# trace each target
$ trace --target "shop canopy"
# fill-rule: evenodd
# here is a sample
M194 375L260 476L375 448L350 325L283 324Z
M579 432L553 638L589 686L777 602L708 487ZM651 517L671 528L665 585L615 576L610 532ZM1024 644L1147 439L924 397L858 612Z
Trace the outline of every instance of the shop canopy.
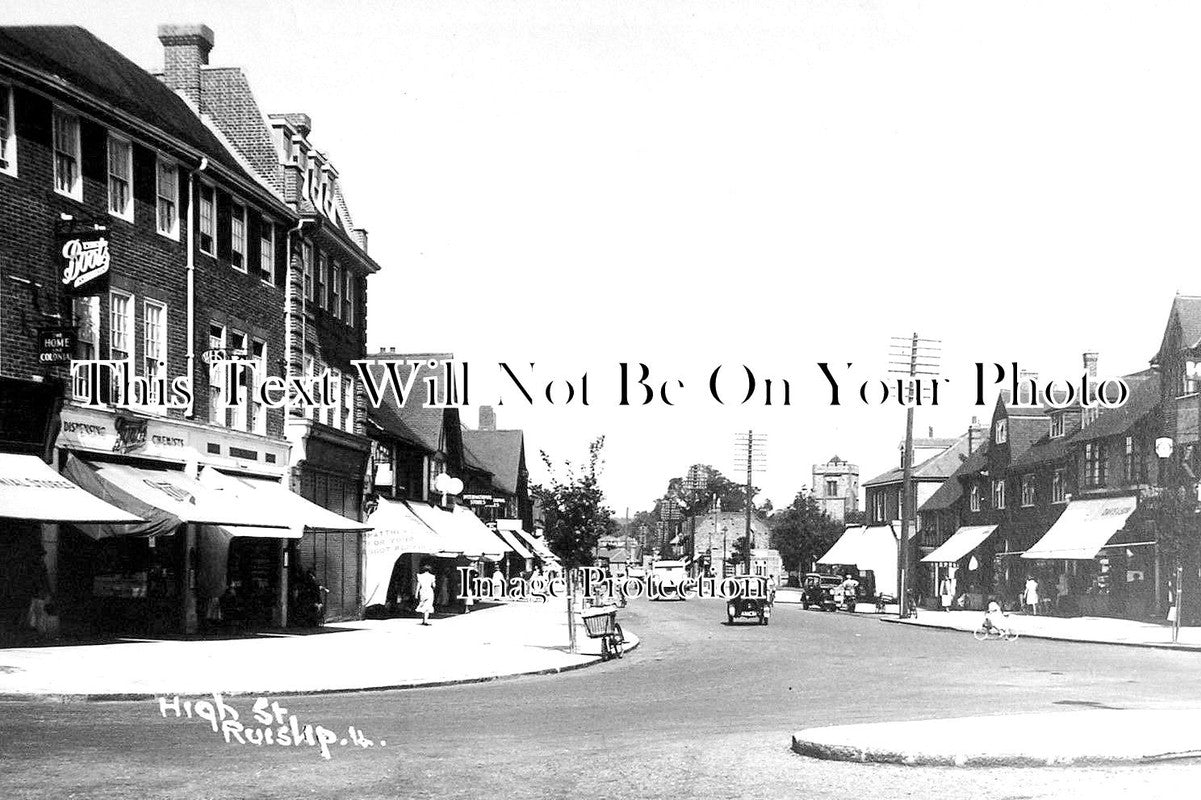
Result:
M536 557L532 549L523 540L519 533L523 533L520 520L514 519L497 519L496 524L497 534L523 559L530 559ZM526 538L530 538L527 533Z
M558 564L559 560L549 548L546 544L544 539L537 536L522 529L518 529L513 531L519 540L523 541L533 553L535 557L549 564Z
M1117 532L1125 526L1127 518L1137 509L1137 498L1132 496L1073 500L1043 537L1021 556L1026 559L1062 560L1092 560Z
M989 537L1000 526L994 525L988 526L962 526L945 542L920 560L926 563L952 563L957 562L973 551Z
M843 535L827 553L819 559L818 564L835 565L853 565L861 571L870 570L874 573L877 591L895 597L897 590L897 563L898 551L897 538L890 525L848 527Z
M81 530L94 538L124 535L152 535L170 534L182 523L277 529L276 537L288 536L287 525L271 507L256 503L236 501L204 485L180 471L149 469L114 463L90 463L70 454L64 471L65 475L95 496L146 521L123 525L80 525Z
M386 602L388 588L397 559L407 553L444 557L458 557L462 552L452 549L452 543L422 521L406 503L382 498L368 520L373 529L363 536L363 577L362 588L364 606Z
M463 510L452 512L416 501L410 507L424 523L440 536L449 548L460 552L469 559L487 558L494 561L499 560L510 548L505 544L471 512Z
M366 531L371 529L370 525L355 521L319 506L291 491L281 484L271 480L230 475L206 466L200 473L199 482L206 487L220 494L231 502L266 509L272 514L276 524L286 526L288 531L284 533L247 533L240 530L231 532L236 536L264 535L272 537L301 538L304 531Z
M45 522L102 523L143 523L143 519L95 496L54 471L49 465L35 455L0 453L0 517L32 520Z

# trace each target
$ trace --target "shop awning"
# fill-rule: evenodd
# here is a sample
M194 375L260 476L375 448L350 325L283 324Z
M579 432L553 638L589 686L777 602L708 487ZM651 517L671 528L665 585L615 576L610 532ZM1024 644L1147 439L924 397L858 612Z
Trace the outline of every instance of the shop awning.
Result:
M496 532L507 545L522 559L530 559L534 557L533 553L523 545L516 535L513 531L498 528Z
M362 592L364 606L386 602L388 588L397 559L407 553L454 558L462 553L451 549L451 543L421 520L406 503L382 498L368 520L373 529L363 535L363 571Z
M317 531L368 531L373 526L352 520L315 504L274 481L226 474L211 467L206 467L201 470L198 482L239 504L246 504L270 510L275 520L291 529L291 534L274 533L275 537L301 538L304 530ZM255 535L234 530L236 536Z
M1065 560L1092 560L1115 534L1125 526L1127 518L1137 509L1137 498L1132 496L1121 497L1073 500L1043 537L1023 554L1024 559Z
M59 474L35 455L0 453L0 517L33 520L46 522L101 523L143 523L143 519L95 496Z
M464 556L471 559L487 558L491 560L499 560L504 552L508 552L509 548L469 511L450 512L421 502L413 502L410 507L423 522L441 536L451 549L461 551Z
M80 529L94 538L118 535L156 535L172 533L179 524L186 523L277 529L277 537L288 536L286 523L273 508L258 503L235 501L179 471L148 469L123 464L88 462L70 455L63 473L92 494L144 520L142 523L125 525L82 525Z
M856 546L863 531L864 526L850 526L845 529L843 534L825 554L816 563L829 565L844 564L854 564L858 553Z
M843 564L856 566L860 571L870 570L874 573L877 591L896 597L898 547L897 538L890 524L878 526L849 528L828 552L818 560L820 564L836 565Z
M999 526L962 526L945 542L920 560L923 562L930 563L950 563L957 562L973 551L989 537Z
M549 564L558 564L558 559L546 544L544 539L537 536L522 529L513 531L518 539L525 543L529 549L533 552L534 556Z

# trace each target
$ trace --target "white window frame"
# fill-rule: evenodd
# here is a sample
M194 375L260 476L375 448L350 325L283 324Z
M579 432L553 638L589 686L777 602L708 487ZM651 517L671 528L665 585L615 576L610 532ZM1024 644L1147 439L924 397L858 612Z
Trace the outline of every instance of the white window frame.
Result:
M160 301L144 298L143 303L143 362L145 377L150 381L160 377L165 381L164 386L165 391L170 391L167 382L168 344L167 338L168 324L168 305ZM153 329L150 320L149 309L156 308L159 313L159 323L157 332L160 336L158 343L160 364L155 365L155 373L150 372L150 356L151 346L154 342L151 335ZM149 410L158 413L165 413L165 397L147 397L148 403L154 403Z
M267 409L265 405L258 397L257 388L268 375L267 369L268 363L267 357L269 348L264 340L254 337L251 341L251 354L254 355L254 351L261 348L261 353L258 359L253 380L249 387L253 390L251 398L251 408L254 413L249 427L253 433L263 436L267 436Z
M155 225L157 233L178 242L180 234L179 218L180 214L179 201L179 169L177 161L156 153L155 166ZM164 196L162 180L168 167L173 171L174 196ZM163 202L169 203L171 214L168 225L164 225Z
M55 104L52 109L52 140L53 184L55 193L80 201L83 199L82 159L81 150L81 119L79 115ZM59 148L59 127L65 121L73 122L74 131L73 154ZM70 187L60 188L60 153L74 161L74 179Z
M330 260L324 252L317 254L314 294L318 307L325 310L329 308L328 298L331 290L329 282L330 278Z
M1005 509L1006 505L1005 488L1005 481L1002 479L993 481L992 493L993 505L994 509L1001 510Z
M330 259L330 293L329 312L337 319L341 319L341 296L342 268L336 260Z
M249 397L245 397L241 404L236 404L225 409L227 422L226 427L234 430L249 431L248 405ZM235 351L249 351L250 343L250 337L248 333L230 328L227 332L227 341L231 354ZM239 379L245 392L249 395L252 384L246 370L239 370ZM234 358L243 358L240 354Z
M93 295L85 297L73 298L73 319L77 327L77 355L79 359L88 360L98 358L100 333L100 295ZM87 399L88 379L86 371L80 370L73 385L73 396L77 399ZM87 317L87 324L80 324L80 318Z
M1003 444L1007 442L1007 419L1003 418L997 420L994 425L994 444Z
M209 424L225 427L225 410L219 402L223 388L223 375L215 366L209 365ZM210 320L209 349L226 349L228 341L228 327ZM215 342L212 333L213 329L219 329L221 333L219 340Z
M1058 504L1067 502L1066 483L1066 474L1067 472L1065 468L1060 468L1055 470L1052 478L1052 492L1051 503Z
M214 186L204 182L198 182L197 201L197 229L197 246L200 252L215 258L217 249L216 216L216 190ZM205 247L205 236L208 236L208 248ZM209 193L209 200L205 200L205 191ZM207 208L207 217L208 228L206 232L206 206Z
M264 216L261 220L260 233L260 246L259 275L261 282L268 285L275 286L275 226L273 221Z
M133 173L133 145L130 139L109 131L106 138L106 159L107 179L106 186L108 211L112 216L132 222L134 205L132 189ZM124 160L125 176L122 177L114 172L114 144L125 147L126 151ZM125 205L123 209L114 207L113 198L114 181L124 181Z
M979 512L981 509L981 494L979 484L973 484L969 491L969 507L972 512Z
M1026 474L1021 477L1021 503L1022 507L1031 507L1035 505L1036 499L1035 475L1031 474Z
M123 360L129 363L127 370L132 376L136 374L136 297L131 293L116 289L109 289L109 313L108 317L109 327L108 358L113 361ZM124 302L124 311L121 315L125 342L125 347L119 349L126 354L122 357L116 355L117 347L116 338L118 327L115 323L118 319L116 298L121 298ZM117 374L114 370L111 376L112 381L110 398L115 406L117 395ZM132 398L121 396L121 405L130 405Z
M1051 415L1049 435L1050 438L1062 438L1065 434L1065 416L1062 412Z
M347 432L353 432L355 425L355 390L354 377L349 373L342 375L342 385L339 390L342 397L340 412L341 429Z
M15 88L13 84L8 82L0 82L0 86L7 88L8 96L7 108L0 108L0 116L6 123L0 127L0 151L4 152L7 164L0 164L0 172L14 177L18 176L18 142L15 132L16 123L15 106Z
M246 205L231 197L230 220L230 264L236 270L248 275L247 252L247 224L248 210ZM238 228L240 224L240 250L238 244Z
M325 424L331 427L338 428L341 415L342 394L341 389L341 371L333 367L329 367L331 382L336 388L333 405L324 409L325 414L324 419Z
M314 246L308 242L304 242L301 249L303 278L304 282L304 296L307 304L311 304L314 299L314 260L316 255Z
M344 282L342 299L343 307L342 319L348 325L354 326L354 272L348 268L343 268L343 284Z

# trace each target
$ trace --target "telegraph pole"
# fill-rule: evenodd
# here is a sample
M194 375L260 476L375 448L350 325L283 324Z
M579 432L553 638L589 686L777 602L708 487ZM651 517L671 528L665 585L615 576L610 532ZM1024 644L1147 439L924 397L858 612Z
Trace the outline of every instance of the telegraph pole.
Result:
M909 378L907 393L906 433L902 462L903 471L901 501L901 533L898 543L899 550L897 583L898 595L898 617L903 618L909 615L908 587L911 579L910 568L910 522L916 519L914 506L916 499L912 483L914 406L920 402L920 395L915 396L918 375L935 376L940 353L940 340L921 339L915 331L910 337L892 337L890 348L890 373L905 375Z
M745 496L745 523L746 549L745 564L746 574L750 575L751 565L751 552L753 544L752 531L753 497L753 472L764 472L766 464L766 434L755 434L751 429L745 434L736 434L737 455L736 460L738 468L745 467L746 473Z

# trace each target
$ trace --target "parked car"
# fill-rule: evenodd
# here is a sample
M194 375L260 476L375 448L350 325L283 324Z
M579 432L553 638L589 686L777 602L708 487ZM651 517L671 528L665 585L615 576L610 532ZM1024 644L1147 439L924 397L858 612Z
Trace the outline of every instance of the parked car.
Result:
M727 599L727 622L732 625L736 620L749 617L754 618L762 625L768 625L774 603L775 593L774 583L760 576L741 576L736 579L740 587L739 595Z
M814 607L824 610L835 610L837 606L834 595L835 590L840 584L842 579L837 576L818 573L808 573L803 577L802 596L802 605L803 609Z
M675 587L682 581L688 579L684 561L674 560L662 560L654 563L651 568L650 581L659 586L658 590L650 594L651 599L685 599L675 591Z

